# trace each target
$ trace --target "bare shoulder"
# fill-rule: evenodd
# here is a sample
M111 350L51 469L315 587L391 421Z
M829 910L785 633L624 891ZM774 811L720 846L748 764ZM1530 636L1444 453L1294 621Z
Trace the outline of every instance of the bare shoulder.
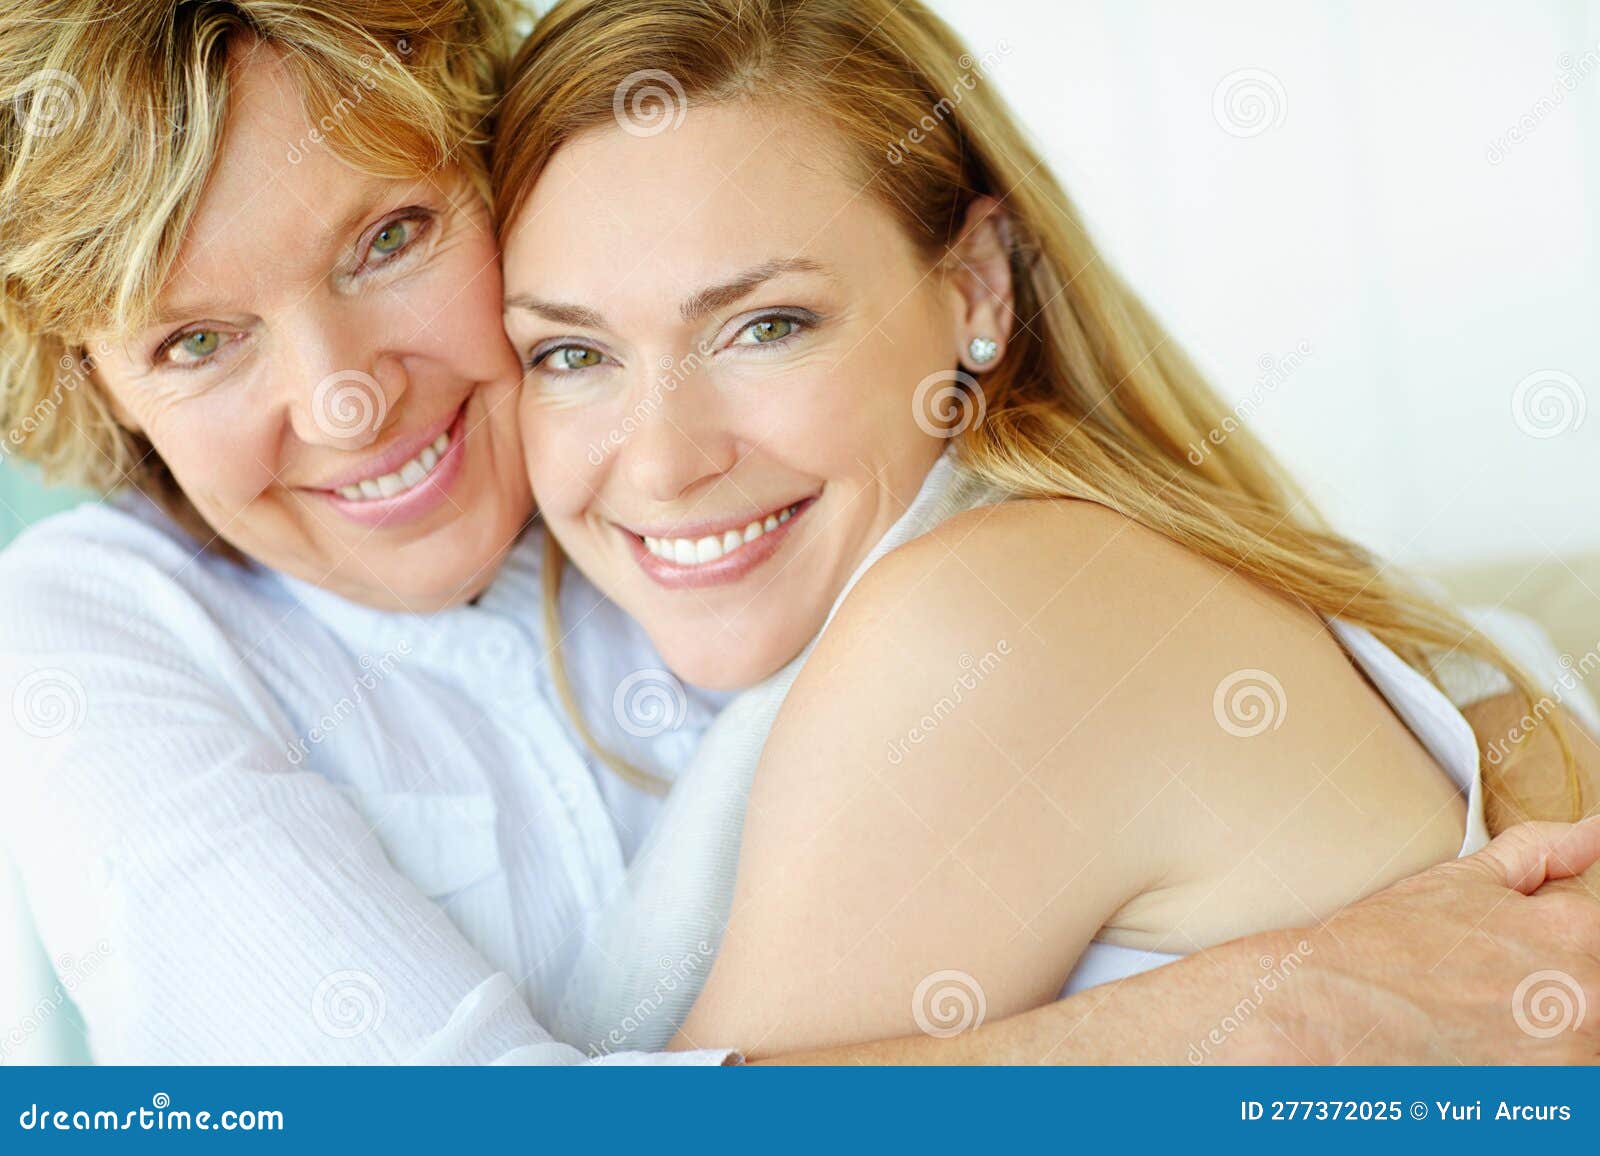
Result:
M1135 662L1154 646L1172 652L1186 639L1209 644L1222 637L1247 640L1263 636L1312 646L1327 642L1327 633L1317 617L1113 510L1082 500L1030 500L965 511L888 554L866 573L844 603L834 626L817 647L823 659L853 650L853 636L862 630L895 630L896 640L911 645L962 635L971 642L988 632L1030 635L1043 658L1049 641L1072 644L1048 656L1059 674L1062 662L1104 671L1109 660Z
M1109 836L1104 852L1143 876L1143 891L1116 912L1104 937L1133 946L1183 951L1250 931L1309 920L1457 852L1464 808L1454 787L1361 673L1315 613L1111 510L1085 501L1035 500L964 512L888 555L865 575L813 657L818 667L801 701L814 704L886 667L912 701L949 701L962 676L983 675L961 704L963 726L941 726L924 743L961 746L951 732L975 729L1054 806ZM879 710L881 697L864 697L855 710Z
M1092 938L1176 952L1322 916L1397 877L1453 854L1462 835L1452 787L1354 668L1315 615L1111 512L1082 502L1019 502L963 514L881 558L852 590L795 681L770 734L751 790L729 932L684 1037L738 1044L753 1056L912 1033L930 980L957 974L983 991L990 1016L1001 1017L1051 1000Z

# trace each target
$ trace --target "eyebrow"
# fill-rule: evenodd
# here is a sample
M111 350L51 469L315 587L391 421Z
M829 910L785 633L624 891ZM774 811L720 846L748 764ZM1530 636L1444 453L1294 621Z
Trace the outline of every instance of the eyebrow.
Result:
M330 253L337 251L364 222L375 215L384 201L393 198L395 210L405 205L391 193L397 182L377 177L365 177L356 190L349 207L341 218L330 225L322 216L313 212L317 220L317 230L312 239L304 248L316 247L316 251ZM189 301L180 300L170 303L159 303L139 329L165 328L185 320L217 311L216 307L226 293Z
M831 275L825 265L805 256L769 260L748 269L727 280L698 290L680 303L679 313L685 323L692 323L739 301L767 282L785 274L804 272ZM533 312L557 324L591 328L605 328L604 319L597 311L582 305L542 300L529 293L509 295L505 300L505 308Z

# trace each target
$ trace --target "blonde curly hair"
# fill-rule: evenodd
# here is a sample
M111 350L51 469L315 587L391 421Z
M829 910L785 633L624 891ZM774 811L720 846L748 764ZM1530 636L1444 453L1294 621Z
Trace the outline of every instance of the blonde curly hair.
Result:
M126 331L141 323L161 290L223 144L231 52L246 39L275 46L298 82L313 131L286 155L325 146L363 172L401 178L457 167L487 196L486 152L505 69L527 15L516 0L127 0L108 8L103 0L0 0L0 460L13 457L38 465L48 480L111 490L130 485L147 491L192 528L197 517L146 440L117 423L108 397L95 382L90 334Z

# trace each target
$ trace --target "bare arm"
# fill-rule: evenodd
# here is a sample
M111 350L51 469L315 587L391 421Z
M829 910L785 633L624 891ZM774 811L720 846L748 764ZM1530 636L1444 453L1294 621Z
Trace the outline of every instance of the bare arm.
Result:
M1540 885L1570 877L1600 860L1600 818L1581 824L1528 824L1510 830L1469 859L1439 865L1348 908L1319 929L1257 935L1202 952L1167 966L945 1039L919 1036L793 1054L769 1062L791 1064L841 1064L1414 1063L1595 1063L1600 1056L1600 1017L1591 1016L1554 1036L1539 1039L1525 1031L1513 1011L1513 992L1534 971L1559 970L1579 985L1590 1008L1600 1005L1600 904ZM1261 991L1262 961L1299 959L1296 969L1270 993Z
M1365 900L1321 928L1256 935L1204 951L1173 964L945 1039L915 1036L802 1053L765 1062L785 1064L1032 1064L1404 1062L1501 1063L1512 1062L1593 1063L1600 1054L1600 1025L1593 1016L1575 1031L1536 1041L1510 1015L1510 992L1532 971L1551 969L1589 978L1587 1005L1596 1007L1595 964L1600 951L1600 904L1549 899L1563 891L1593 894L1600 871L1600 818L1579 826L1544 824L1506 830L1505 813L1490 807L1495 843L1469 860L1439 866ZM1551 731L1541 730L1509 771L1513 790L1554 792L1562 781L1560 751ZM1287 987L1232 1033L1220 1031L1261 977L1260 960L1291 958L1304 959ZM1465 709L1485 753L1523 717L1525 705L1509 694ZM1568 715L1568 729L1590 815L1600 812L1600 742ZM1225 1045L1213 1044L1213 1030L1223 1033Z
M1600 952L1600 903L1554 899L1563 891L1594 895L1600 875L1600 818L1571 828L1551 823L1508 829L1508 810L1491 798L1489 821L1497 840L1471 859L1436 867L1353 906L1322 928L1256 935L1204 951L1176 963L948 1038L915 1036L802 1053L765 1062L788 1064L1044 1064L1377 1062L1382 1063L1593 1063L1600 1054L1600 1024L1594 1016L1575 1030L1541 1041L1527 1035L1511 1013L1510 995L1531 972L1550 969L1588 978L1587 1004L1596 1007L1596 959ZM1558 806L1564 797L1561 752L1552 732L1543 727L1526 743L1506 771L1507 786L1524 797ZM1508 694L1465 708L1487 762L1525 715L1525 704ZM1261 977L1260 960L1289 958L1288 952L1304 958L1291 984L1232 1032L1221 1031ZM1565 718L1589 815L1600 813L1600 742L1568 714Z

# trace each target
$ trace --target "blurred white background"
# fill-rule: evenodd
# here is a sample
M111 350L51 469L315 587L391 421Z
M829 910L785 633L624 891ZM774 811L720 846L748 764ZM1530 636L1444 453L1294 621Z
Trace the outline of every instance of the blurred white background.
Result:
M1380 2L1109 0L934 0L934 6L968 41L1075 199L1109 259L1155 309L1230 402L1255 393L1253 423L1340 528L1402 563L1427 567L1492 559L1539 559L1600 548L1600 362L1596 219L1600 211L1600 4L1563 0L1510 4L1475 0ZM1262 358L1278 362L1307 342L1304 362L1262 389ZM1525 387L1520 422L1512 407L1519 382L1550 370Z

